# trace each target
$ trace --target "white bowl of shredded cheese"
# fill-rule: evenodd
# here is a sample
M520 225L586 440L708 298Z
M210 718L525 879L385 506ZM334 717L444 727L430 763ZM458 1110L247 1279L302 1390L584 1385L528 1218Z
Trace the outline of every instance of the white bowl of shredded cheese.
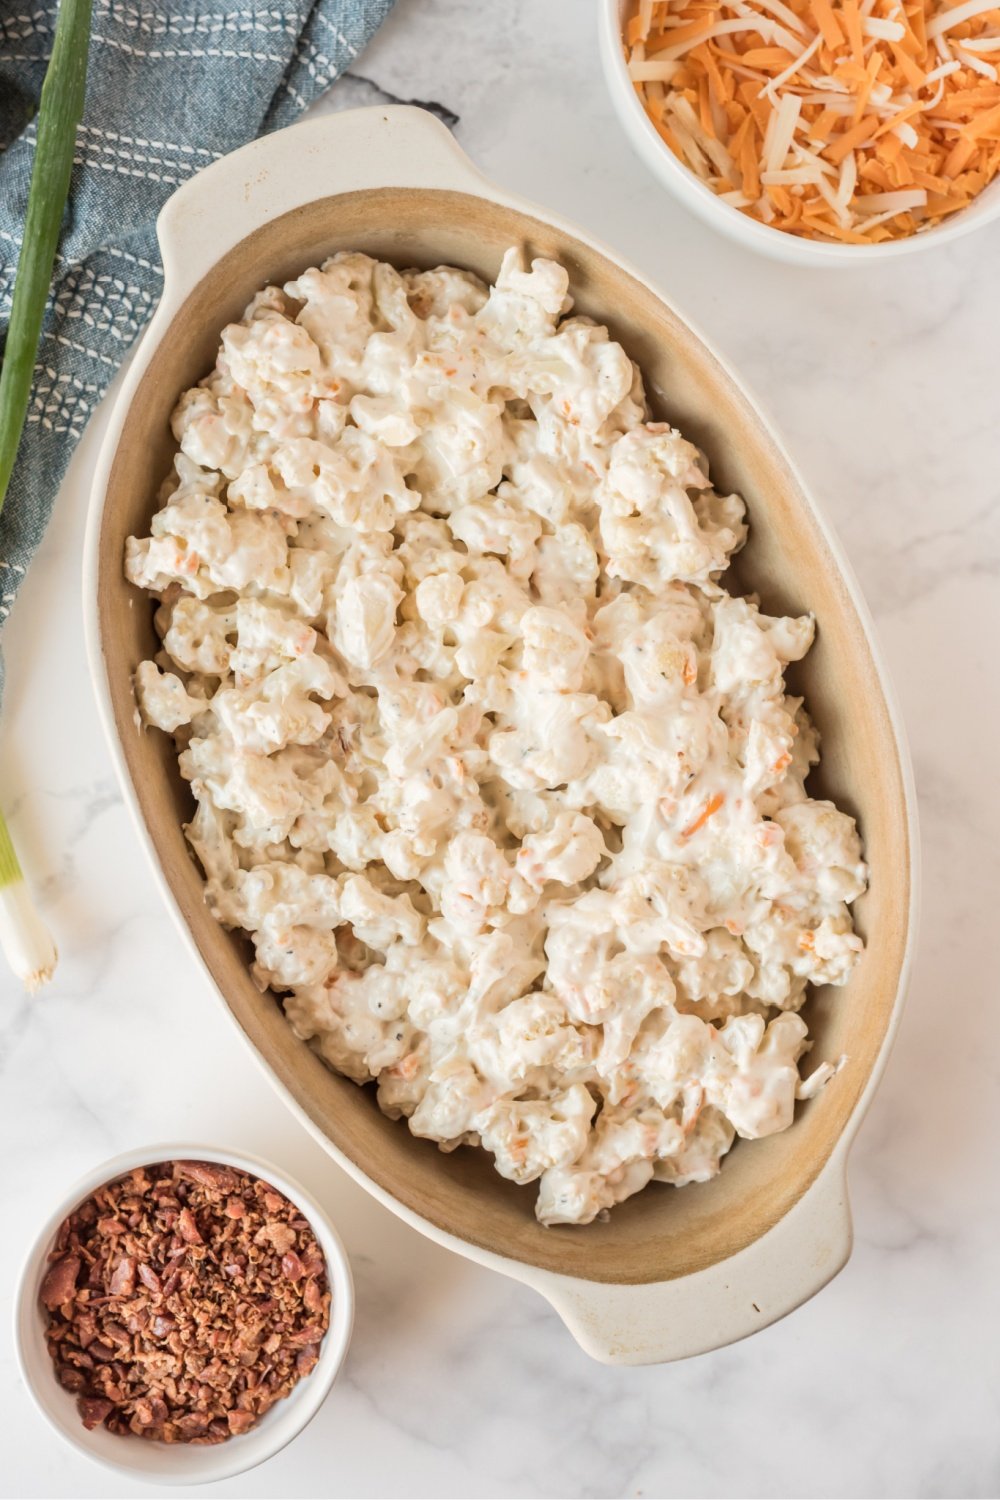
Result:
M674 27L681 43L664 48L670 30L661 31L647 61L642 43L630 49L625 40L629 25L647 25L654 0L600 0L599 37L604 73L613 105L633 147L663 187L705 222L748 248L800 266L870 265L951 242L1000 217L997 151L991 142L1000 35L981 0L954 7L937 6L929 22L923 75L907 57L888 82L886 60L901 57L899 41L911 17L893 0L854 0L858 64L851 62L847 23L822 0L804 17L778 0L734 0L720 9L720 20L694 23L667 11L666 28ZM749 33L756 46L749 69L726 48ZM684 65L692 50L707 60L701 90ZM826 27L840 40L841 52L823 50ZM718 87L736 99L726 107L708 95ZM958 94L955 107L940 103L946 84ZM955 40L954 28L976 28L975 38ZM985 169L973 174L967 161L977 153ZM718 59L729 59L729 72L723 80ZM934 156L911 155L911 148L926 147ZM984 145L975 132L980 119L986 136ZM743 124L728 136L737 113ZM951 107L949 119L933 114Z
M94 672L127 796L191 947L275 1081L336 1159L403 1218L445 1245L539 1288L595 1357L626 1363L674 1358L738 1338L796 1306L844 1264L851 1240L844 1181L846 1152L885 1055L906 963L913 880L907 768L864 619L843 561L751 401L664 299L609 252L488 184L427 114L398 108L338 114L257 143L198 177L169 203L160 224L167 291L115 411L101 464L86 566ZM823 734L821 779L809 778L817 745L803 695Z

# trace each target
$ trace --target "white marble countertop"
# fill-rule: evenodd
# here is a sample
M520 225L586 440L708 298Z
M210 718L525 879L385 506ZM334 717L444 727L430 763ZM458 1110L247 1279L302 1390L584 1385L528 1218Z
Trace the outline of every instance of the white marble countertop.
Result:
M213 1488L219 1496L996 1496L1000 1482L998 1295L1000 1064L993 1044L1000 819L997 791L1000 495L996 381L1000 228L882 269L817 273L792 270L736 250L674 206L634 157L607 103L598 67L593 8L583 0L512 0L474 7L465 0L400 0L395 15L328 102L338 107L392 97L435 101L458 116L457 137L487 174L598 232L652 274L763 398L850 554L875 615L910 732L920 791L925 873L924 916L908 1009L884 1083L852 1155L855 1254L844 1273L807 1307L739 1346L674 1367L616 1370L590 1363L535 1294L435 1248L367 1198L300 1128L241 1049L167 918L119 797L92 700L81 634L80 541L101 420L95 419L74 462L51 529L3 638L8 674L0 755L0 789L17 839L63 954L51 991L29 1002L0 974L0 1289L0 1491L5 1497L155 1494L103 1473L53 1439L19 1385L10 1346L9 1291L26 1236L73 1176L116 1151L169 1135L237 1143L287 1164L333 1208L354 1261L360 1302L348 1366L318 1419L288 1450L256 1472Z

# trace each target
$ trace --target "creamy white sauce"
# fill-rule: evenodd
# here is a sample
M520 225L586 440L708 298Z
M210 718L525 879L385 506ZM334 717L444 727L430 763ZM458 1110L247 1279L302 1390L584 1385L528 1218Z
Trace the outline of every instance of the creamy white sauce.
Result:
M148 538L128 540L126 576L161 599L156 619L164 649L138 669L135 688L145 721L173 734L198 807L188 830L218 920L252 935L257 983L280 992L289 1021L330 1066L360 1083L376 1079L381 1108L445 1149L481 1143L505 1178L539 1184L536 1212L543 1223L586 1222L655 1179L680 1184L711 1178L736 1135L757 1138L789 1126L796 1102L831 1076L826 1063L802 1084L798 1063L810 1045L799 1011L809 982L843 984L862 950L847 909L867 880L853 819L803 790L817 742L800 700L786 695L782 671L811 645L813 620L772 618L718 581L746 534L742 500L712 490L703 456L670 426L650 420L639 371L603 327L571 315L565 269L509 251L493 289L455 269L402 273L359 254L339 255L284 287L267 287L223 336L216 369L180 400L172 424L180 449Z

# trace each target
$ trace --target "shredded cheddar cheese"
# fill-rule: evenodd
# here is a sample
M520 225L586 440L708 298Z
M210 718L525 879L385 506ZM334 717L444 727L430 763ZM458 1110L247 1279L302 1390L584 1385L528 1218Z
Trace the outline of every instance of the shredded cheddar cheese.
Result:
M998 174L1000 160L1000 0L969 0L953 5L907 0L635 0L625 24L625 51L630 77L653 125L674 154L728 204L781 230L809 238L868 245L920 232L967 205Z

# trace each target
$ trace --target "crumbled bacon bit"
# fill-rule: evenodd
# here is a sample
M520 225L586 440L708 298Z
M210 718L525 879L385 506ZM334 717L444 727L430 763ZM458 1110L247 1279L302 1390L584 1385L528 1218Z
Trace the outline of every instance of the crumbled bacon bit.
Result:
M302 1279L305 1273L301 1259L294 1251L290 1251L282 1256L281 1266L283 1275L291 1281L297 1281Z
M103 1423L113 1408L113 1403L106 1399L81 1396L77 1404L83 1424L87 1430L92 1430Z
M68 1302L74 1295L82 1259L77 1255L68 1255L57 1260L46 1273L40 1292L40 1299L46 1308L54 1310Z
M59 1382L75 1396L83 1425L165 1442L216 1443L246 1431L314 1367L329 1323L330 1297L324 1259L310 1227L297 1208L266 1183L215 1163L177 1162L137 1169L101 1188L62 1223L38 1297L49 1313L47 1342Z
M261 1233L261 1239L269 1241L279 1255L283 1255L290 1250L295 1243L296 1236L294 1230L289 1225L278 1222L269 1222Z
M176 1164L179 1174L220 1193L232 1194L238 1186L238 1176L232 1169L218 1164L184 1161Z
M130 1296L135 1288L136 1265L135 1261L129 1257L123 1257L118 1263L113 1271L109 1288L112 1295L119 1296Z
M155 1293L159 1293L162 1289L162 1284L158 1275L149 1265L143 1263L138 1266L138 1274L140 1279L149 1290Z
M194 1218L189 1209L184 1208L178 1218L177 1227L182 1239L191 1244L202 1244L203 1240Z

